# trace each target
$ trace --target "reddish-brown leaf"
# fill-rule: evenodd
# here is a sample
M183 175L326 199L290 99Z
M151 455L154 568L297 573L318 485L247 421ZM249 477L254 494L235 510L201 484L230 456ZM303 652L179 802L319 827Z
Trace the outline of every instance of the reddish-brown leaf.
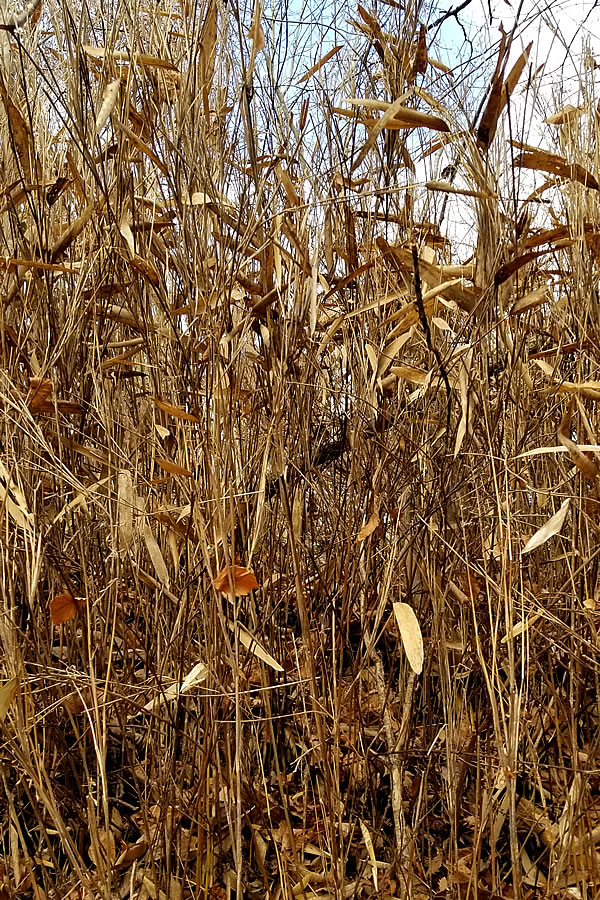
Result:
M73 597L71 594L65 593L54 596L50 603L50 612L52 624L59 625L71 620L85 604L85 600Z
M53 388L51 380L47 378L33 377L29 379L29 392L26 399L27 406L33 412L39 412L45 410L49 403Z
M242 596L248 594L253 590L260 587L253 572L247 568L237 565L235 565L230 568L225 568L220 571L214 581L214 587L223 593L238 596ZM230 575L233 574L233 585L231 584Z

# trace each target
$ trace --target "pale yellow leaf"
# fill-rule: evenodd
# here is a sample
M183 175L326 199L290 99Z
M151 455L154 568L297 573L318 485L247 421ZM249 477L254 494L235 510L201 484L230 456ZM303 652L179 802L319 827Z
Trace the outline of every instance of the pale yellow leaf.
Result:
M373 512L368 521L360 530L356 538L355 543L359 543L363 541L375 531L379 525L380 521L380 518L377 512Z
M360 818L359 822L363 838L369 857L372 869L372 874L375 891L378 891L378 884L377 861L371 836L367 827L364 821Z
M501 639L501 643L506 644L511 639L521 635L527 631L530 625L532 625L541 615L540 613L536 613L521 621L515 624L511 630Z
M406 335L401 335L390 342L384 349L378 360L377 375L378 378L382 378L393 361L394 358L406 342Z
M25 530L30 530L32 526L31 515L27 508L27 504L24 495L12 479L2 461L0 459L0 506L4 506L10 516L16 524Z
M393 375L413 383L423 385L426 381L428 373L424 370L411 366L404 365L400 366L392 366L390 370Z
M103 94L102 101L96 120L96 132L99 134L108 120L116 104L121 82L119 78L107 85Z
M137 505L131 474L129 471L119 471L117 481L118 496L117 503L117 529L119 545L122 550L126 550L130 548L135 540L134 517L134 511Z
M538 530L527 542L521 553L523 554L528 553L544 544L551 538L556 535L561 531L567 515L570 503L570 498L567 498L562 504L560 508L543 527Z
M510 310L510 315L515 315L524 313L539 306L544 304L549 298L549 286L543 285L521 297L514 303Z
M424 652L422 634L420 626L416 616L412 608L408 604L401 602L393 602L393 608L394 614L399 628L402 641L407 658L411 668L417 675L422 672L424 659Z
M208 669L202 662L198 662L190 671L181 683L176 682L168 687L156 698L152 700L143 707L143 710L147 712L155 712L164 704L176 699L180 695L184 695L190 692L192 688L202 683L208 677Z
M163 556L157 541L149 525L150 524L146 524L143 531L144 541L157 576L159 580L165 588L169 589L169 576L167 567Z
M276 671L280 672L284 670L282 666L261 646L253 635L239 622L237 624L237 633L240 643L253 653L258 658ZM235 632L234 623L229 622L229 627Z
M367 343L365 346L366 352L375 377L378 369L378 355L377 351L373 345Z

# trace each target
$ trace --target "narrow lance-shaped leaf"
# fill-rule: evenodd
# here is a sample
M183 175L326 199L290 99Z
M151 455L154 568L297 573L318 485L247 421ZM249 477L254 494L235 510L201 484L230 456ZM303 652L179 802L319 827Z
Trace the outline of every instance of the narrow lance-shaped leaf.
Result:
M342 49L342 45L336 45L316 63L299 79L298 84L302 83L309 79L314 74L319 71L321 67L327 63L330 59Z
M418 675L422 672L424 657L423 640L420 626L416 616L413 610L408 604L401 602L394 602L393 607L394 614L399 628L402 641L407 658L412 670Z
M567 498L562 504L560 508L543 527L538 530L527 542L521 553L523 554L528 553L546 543L549 539L557 534L561 531L568 512L571 498Z

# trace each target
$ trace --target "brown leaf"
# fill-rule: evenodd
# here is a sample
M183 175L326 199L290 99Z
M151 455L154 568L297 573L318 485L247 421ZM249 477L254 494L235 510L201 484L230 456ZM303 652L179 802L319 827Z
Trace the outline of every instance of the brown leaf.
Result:
M0 686L0 723L4 721L8 712L9 707L16 695L19 687L19 678L15 676L11 679Z
M242 596L251 593L251 591L260 587L253 572L247 568L237 565L235 565L221 570L213 582L215 588L222 593L238 596ZM233 573L233 587L230 582L230 573Z
M583 167L578 164L570 164L565 158L540 150L536 150L521 153L514 161L514 166L544 172L578 182L591 189L600 190L600 185L594 176Z
M310 78L314 74L319 71L321 67L327 63L332 57L342 49L342 45L336 45L308 70L305 75L300 78L297 84L301 84Z
M560 444L566 448L572 461L585 477L591 481L595 481L599 473L598 467L594 460L584 454L574 441L569 437L568 432L570 428L574 403L574 399L572 398L558 428L557 436Z
M19 109L10 96L3 76L0 72L0 93L7 115L9 127L8 132L10 136L9 145L12 145L22 168L26 181L40 180L39 171L39 164L35 155L34 146L29 126Z
M504 71L506 63L507 45L507 35L502 31L502 37L498 54L496 69L492 80L490 92L487 103L484 109L477 132L477 139L484 148L488 148L494 136L501 110L502 94L504 83Z
M49 403L53 388L51 380L47 378L33 377L29 379L29 391L26 399L26 403L29 409L33 412L45 411Z
M60 625L72 619L85 604L85 600L81 598L75 598L70 594L67 593L54 596L50 603L50 613L52 624L56 625Z
M506 35L503 35L503 39L501 44L496 71L493 80L489 99L481 119L477 134L478 140L485 149L489 148L494 137L499 119L526 66L533 43L532 42L525 48L512 68L505 82L504 79L505 60L510 48L510 41L506 42Z
M421 25L419 35L417 42L415 57L412 72L412 79L413 82L418 74L425 74L427 67L428 58L427 53L427 46L426 39L427 29L425 25Z
M162 411L175 418L196 423L200 423L201 420L197 417L181 408L168 403L158 398L154 398L155 405Z
M144 838L140 838L136 843L132 844L123 843L121 847L120 853L114 864L115 869L123 869L127 868L135 861L141 858L147 852L148 844Z
M497 287L503 283L520 269L524 266L541 256L547 254L550 250L544 250L540 251L531 251L514 258L500 267L497 271L494 277L494 283Z
M164 470L170 474L188 477L192 477L192 471L177 464L168 459L154 457L154 461Z

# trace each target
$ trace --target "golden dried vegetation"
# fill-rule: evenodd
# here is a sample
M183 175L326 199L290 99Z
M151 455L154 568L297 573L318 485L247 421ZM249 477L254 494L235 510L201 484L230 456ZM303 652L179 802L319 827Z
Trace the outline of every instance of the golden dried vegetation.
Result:
M352 9L318 47L309 21L288 32L284 12L211 1L112 4L35 0L0 29L0 650L0 899L242 898L596 897L600 886L599 672L600 182L597 65L588 53L573 81L577 105L553 103L532 43L524 47L518 27L493 39L481 57L449 66L438 47L451 18L416 5Z

